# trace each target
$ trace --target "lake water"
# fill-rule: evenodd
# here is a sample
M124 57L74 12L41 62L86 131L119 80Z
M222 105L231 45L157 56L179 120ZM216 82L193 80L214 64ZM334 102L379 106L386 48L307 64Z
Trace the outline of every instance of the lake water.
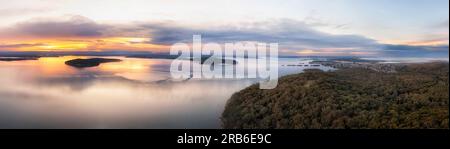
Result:
M36 60L5 62L0 60L0 128L220 128L220 116L229 97L234 93L256 82L256 80L244 79L223 80L219 79L213 80L192 80L180 82L171 81L169 68L172 61L163 59L142 59L117 57L123 60L122 62L107 63L92 68L78 69L65 65L64 62L71 59L89 57L67 56L65 57L46 57ZM281 75L293 74L302 72L305 67L289 67L284 65L300 63L299 59L279 59L279 71ZM331 68L321 66L316 68L329 71Z

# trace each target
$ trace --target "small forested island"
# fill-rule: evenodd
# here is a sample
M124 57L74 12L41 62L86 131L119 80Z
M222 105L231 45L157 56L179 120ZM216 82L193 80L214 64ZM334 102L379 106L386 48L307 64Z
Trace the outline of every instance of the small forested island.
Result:
M67 61L64 63L67 65L78 68L93 67L99 66L99 65L103 63L114 62L118 62L122 61L119 59L101 58L91 58L89 59L75 59Z
M330 72L325 72L318 70L309 70L304 73L281 77L277 88L270 90L261 90L257 84L251 86L233 95L227 104L221 118L223 128L277 129L282 128L307 129L375 129L382 128L393 129L398 128L407 129L414 128L429 129L440 128L449 129L449 84L448 80L449 70L448 62L436 62L436 63L396 65L395 73L389 72L377 71L360 67L354 68L345 68Z

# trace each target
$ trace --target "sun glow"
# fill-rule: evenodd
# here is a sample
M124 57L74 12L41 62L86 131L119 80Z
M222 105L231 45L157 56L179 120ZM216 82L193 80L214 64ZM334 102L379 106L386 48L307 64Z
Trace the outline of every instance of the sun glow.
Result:
M76 39L68 39L64 38L58 39L43 39L35 40L37 39L20 40L16 40L4 41L0 44L9 45L21 45L19 46L12 46L7 50L24 51L88 51L109 50L123 50L156 51L164 51L169 48L165 45L156 45L150 43L149 38L139 37L108 37L106 38L98 38Z
M84 49L88 47L88 44L86 43L81 43L63 42L51 42L49 43L45 43L47 44L42 46L38 46L35 48L40 48L44 50L69 50Z

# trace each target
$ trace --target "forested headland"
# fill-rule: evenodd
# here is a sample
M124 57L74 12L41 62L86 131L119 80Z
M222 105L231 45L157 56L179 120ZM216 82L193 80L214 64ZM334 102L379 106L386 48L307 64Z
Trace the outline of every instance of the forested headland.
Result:
M356 68L342 69L330 72L325 72L318 70L308 70L304 73L281 77L277 88L270 90L261 90L257 83L233 95L229 100L222 115L222 124L224 128L259 128L268 129L273 128L280 129L284 128L305 129L332 129L349 128L353 129L382 128L394 129L399 128L449 128L449 86L448 82L449 64L445 62L438 62L434 63L398 65L395 73L378 72L368 69Z

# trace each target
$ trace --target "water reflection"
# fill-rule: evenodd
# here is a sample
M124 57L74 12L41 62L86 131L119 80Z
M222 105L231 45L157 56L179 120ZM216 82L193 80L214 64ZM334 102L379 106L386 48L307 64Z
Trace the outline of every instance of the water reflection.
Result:
M41 58L35 61L0 62L0 84L0 128L220 128L220 122L219 117L228 98L234 93L252 84L256 80L196 80L181 82L163 81L170 80L169 69L171 60L153 59L139 59L118 57L122 62L106 63L97 67L82 69L73 68L64 64L66 60L77 58L89 58L87 57L55 57ZM280 74L287 74L301 72L304 68L290 67L280 67ZM280 59L280 64L292 62L292 59Z

